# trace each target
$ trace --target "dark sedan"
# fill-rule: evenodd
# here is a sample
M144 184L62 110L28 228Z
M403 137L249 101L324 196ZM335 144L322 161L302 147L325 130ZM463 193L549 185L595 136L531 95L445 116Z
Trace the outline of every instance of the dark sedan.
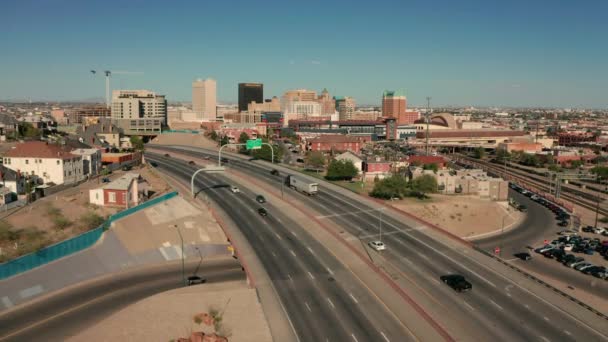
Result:
M472 284L466 280L464 276L456 274L453 274L449 275L445 275L440 277L441 280L456 291L459 292L468 291L472 289Z
M515 257L520 259L526 261L530 260L532 257L529 253L525 252L521 252L523 253L518 253L514 254Z

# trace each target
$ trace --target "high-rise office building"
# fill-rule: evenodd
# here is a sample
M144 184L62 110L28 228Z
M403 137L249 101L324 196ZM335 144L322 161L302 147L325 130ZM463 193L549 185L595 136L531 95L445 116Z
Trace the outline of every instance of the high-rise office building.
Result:
M338 97L334 97L336 108L338 112L340 121L352 120L355 109L356 104L354 99L350 97L344 97L340 96Z
M385 90L383 94L382 101L382 116L387 117L397 118L405 113L407 104L406 99L405 92L402 90L393 91Z
M263 103L263 84L259 83L239 83L238 88L238 105L239 112L244 112L248 110L248 104L252 102Z
M202 120L215 121L217 117L217 110L216 108L217 102L216 81L212 79L198 79L192 83L192 107L197 119Z
M317 96L316 92L312 90L302 89L297 89L295 90L290 90L284 93L283 98L284 101L315 101L317 100Z
M114 90L112 98L111 117L113 119L127 119L150 118L162 119L164 124L166 122L167 112L167 102L164 95L158 95L153 92L146 90Z

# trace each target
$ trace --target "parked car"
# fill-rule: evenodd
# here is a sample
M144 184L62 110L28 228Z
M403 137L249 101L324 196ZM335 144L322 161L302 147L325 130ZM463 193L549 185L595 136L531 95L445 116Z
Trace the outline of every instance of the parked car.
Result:
M569 243L567 244L565 244L563 250L566 251L572 251L572 250L574 246L573 244Z
M367 244L372 248L377 251L385 250L386 249L386 245L381 241L372 241Z
M575 260L579 260L574 262L573 262L568 265L569 267L574 268L578 266L579 265L584 264L588 264L583 258L579 258L582 260L577 259Z
M588 262L583 262L576 265L575 265L574 269L580 271L582 271L587 268L594 266L594 265Z
M527 207L525 205L521 204L520 203L517 207L517 211L518 210L522 212L527 212Z
M582 230L583 232L587 232L590 233L594 231L594 227L592 226L585 226L587 227L583 227Z
M104 177L103 179L102 177L102 183L108 183L112 181L107 177Z
M570 262L574 261L578 258L575 255L571 254L565 254L562 259L561 262L565 265Z
M569 222L567 221L560 221L558 224L558 226L565 227L569 226Z
M580 263L584 262L584 258L580 257L576 257L572 259L570 259L563 264L568 267L573 267Z
M594 228L593 233L597 234L601 234L605 232L605 228L601 227L596 227L598 228Z
M235 186L231 186L231 191L234 193L240 193L240 189L239 188Z
M265 197L261 195L257 195L259 196L256 196L256 201L260 203L265 203L266 201Z
M440 277L441 280L456 291L459 292L468 291L472 289L472 284L466 280L464 276L456 274L453 274L449 275L445 275Z
M259 215L263 216L264 217L268 215L268 213L266 209L264 208L259 208L258 211Z
M128 171L132 170L132 166L130 165L125 165L122 167L122 171Z
M588 274L590 275L595 272L600 272L606 269L602 266L598 266L594 265L594 266L583 269L582 271L584 274Z

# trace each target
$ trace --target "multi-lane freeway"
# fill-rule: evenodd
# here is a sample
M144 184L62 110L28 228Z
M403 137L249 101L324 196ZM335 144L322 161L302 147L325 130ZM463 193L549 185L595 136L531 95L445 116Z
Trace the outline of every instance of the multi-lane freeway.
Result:
M570 311L553 304L543 295L528 289L523 279L504 275L494 267L490 267L470 249L456 248L425 233L422 226L406 222L387 210L382 220L383 240L388 247L384 257L423 294L422 302L434 303L431 311L435 312L448 327L450 333L463 340L475 339L486 340L496 339L514 341L572 341L576 340L595 341L606 340L605 320L583 319L582 309L572 304ZM320 192L313 198L292 193L302 204L313 209L319 216L331 221L352 235L358 237L364 242L376 239L379 229L378 205L373 202L356 197L321 181ZM262 162L253 162L230 156L229 167L254 177L279 192L284 178L270 175L270 165ZM466 275L473 284L473 291L459 296L438 281L440 275L458 273ZM216 157L215 151L187 147L167 146L163 149L201 157ZM278 168L284 173L289 171L283 168Z
M363 284L317 241L309 235L302 222L296 222L287 215L278 210L270 203L264 204L270 215L263 217L258 214L259 203L255 200L256 194L241 186L239 193L232 193L227 179L222 175L202 174L195 180L195 186L213 201L225 212L244 235L260 260L273 284L296 335L300 341L406 341L419 339L411 331L380 303L376 299ZM197 168L184 162L156 154L146 153L147 160L154 162L158 168L187 183Z
M180 262L145 267L109 275L67 288L4 313L0 317L0 341L62 341L96 323L127 306L152 295L183 286L182 275L182 266ZM245 280L245 274L237 260L229 259L205 261L200 268L198 274L205 278L208 284L234 280ZM191 274L198 266L198 261L185 264L187 274Z

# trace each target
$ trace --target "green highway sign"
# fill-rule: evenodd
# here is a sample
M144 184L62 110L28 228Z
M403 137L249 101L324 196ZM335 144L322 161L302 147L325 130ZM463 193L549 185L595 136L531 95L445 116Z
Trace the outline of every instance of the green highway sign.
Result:
M262 145L262 140L260 139L248 139L246 143L246 148L247 150L256 149L260 149Z

